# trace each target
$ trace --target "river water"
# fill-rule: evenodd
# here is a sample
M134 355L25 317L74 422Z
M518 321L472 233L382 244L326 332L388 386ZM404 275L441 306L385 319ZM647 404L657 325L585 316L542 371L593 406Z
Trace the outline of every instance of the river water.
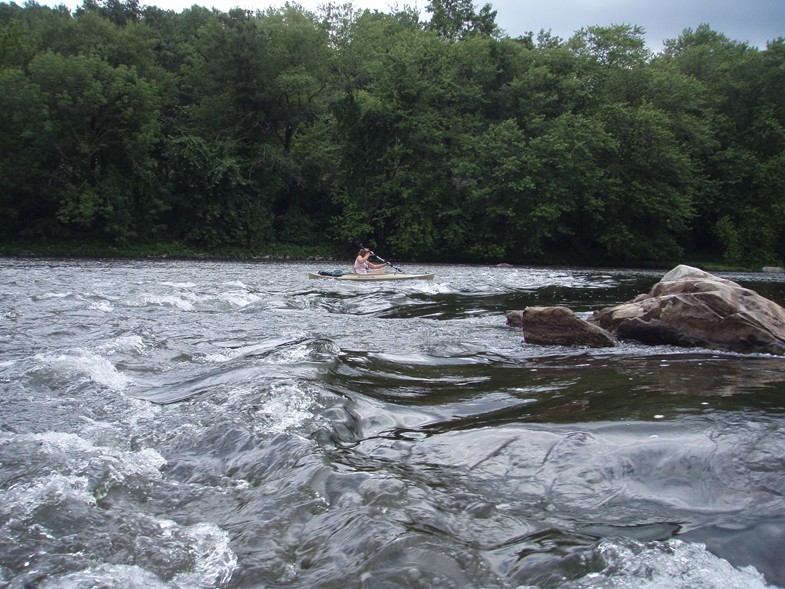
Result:
M331 263L0 259L0 585L15 588L534 588L730 588L785 587L785 358L631 344L600 350L527 345L519 330L506 326L505 312L531 305L565 304L580 314L631 299L656 283L665 271L605 270L405 265L407 272L435 271L434 282L363 284L307 279L307 271L335 269ZM784 304L785 279L782 275L722 274Z

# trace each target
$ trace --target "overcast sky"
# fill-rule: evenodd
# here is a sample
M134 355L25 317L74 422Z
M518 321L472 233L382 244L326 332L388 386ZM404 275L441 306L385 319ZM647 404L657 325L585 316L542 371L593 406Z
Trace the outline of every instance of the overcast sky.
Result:
M551 30L553 34L566 39L581 27L595 25L625 24L640 25L646 30L646 37L651 49L660 50L664 40L678 37L685 28L693 29L704 23L733 40L744 41L764 49L767 41L785 36L785 0L496 0L492 5L497 12L497 24L513 37L531 30L536 34L540 29Z
M767 41L785 36L785 0L493 0L489 3L497 12L496 22L510 37L517 37L531 31L537 34L542 28L566 40L581 27L595 25L628 24L642 26L646 31L646 38L651 49L659 52L664 40L678 37L685 28L693 29L704 23L733 40L746 42L764 49ZM237 7L253 10L282 6L285 0L140 0L141 5L151 5L178 12L195 4L224 11ZM353 0L354 6L388 12L395 6L412 6L424 12L427 0ZM81 0L38 0L42 4L51 5L63 3L72 8L82 5ZM299 0L298 4L309 10L316 10L326 0ZM486 1L475 0L475 6L481 7ZM346 0L333 0L340 4Z

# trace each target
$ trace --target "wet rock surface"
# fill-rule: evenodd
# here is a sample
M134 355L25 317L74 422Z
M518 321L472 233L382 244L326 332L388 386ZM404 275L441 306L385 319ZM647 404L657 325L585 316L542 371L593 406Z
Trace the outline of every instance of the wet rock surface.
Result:
M520 315L520 320L526 342L536 344L599 347L611 347L615 345L614 339L605 329L589 323L576 316L574 312L566 307L556 306L549 307L527 307Z
M757 353L785 354L785 309L755 292L734 282L686 265L680 265L669 272L646 294L642 294L629 302L597 311L589 318L589 322L605 329L619 339L629 339L648 344L706 347L745 353Z

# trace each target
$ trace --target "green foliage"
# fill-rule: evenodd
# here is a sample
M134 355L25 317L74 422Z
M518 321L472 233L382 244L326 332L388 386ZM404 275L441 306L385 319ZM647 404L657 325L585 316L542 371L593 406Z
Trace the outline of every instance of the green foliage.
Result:
M607 70L621 69L628 70L640 67L650 55L646 47L644 37L645 32L640 26L626 25L613 25L607 27L593 26L581 29L569 42L569 46L576 55L596 63L600 67Z
M257 12L235 9L226 13L195 6L176 14L133 0L87 0L76 12L29 3L0 5L0 237L4 241L116 244L127 251L171 247L171 252L220 252L301 251L330 239L336 251L360 237L398 257L480 261L664 264L684 258L722 259L735 266L780 265L785 258L785 121L785 41L779 38L762 51L731 40L705 25L686 30L655 56L646 48L641 27L630 24L581 28L567 42L546 32L511 40L498 29L491 4L478 7L470 0L430 0L430 21L420 23L418 10L406 7L388 13L357 9L350 4L327 4L316 15L295 4Z
M376 241L389 241L400 254L414 255L439 237L431 218L449 181L449 173L442 164L450 152L450 144L457 122L451 117L452 107L460 91L455 68L447 57L450 48L426 31L405 29L377 44L364 35L365 27L398 26L392 23L375 20L368 20L359 24L356 42L361 44L367 56L364 69L347 78L350 94L336 105L336 118L348 140L344 144L344 190L339 198L344 207L344 217L338 225L349 231L357 231L364 227L373 227Z
M429 30L435 31L439 36L454 41L476 35L492 36L498 32L495 22L496 13L489 4L485 4L477 13L472 0L430 0L426 6L426 11L432 14L431 20L428 26Z
M0 67L23 67L28 60L31 52L28 44L25 38L25 33L24 26L20 20L14 19L0 30Z
M469 152L458 169L461 178L471 178L464 191L463 211L468 216L468 224L473 227L473 234L467 237L467 245L472 256L490 255L504 256L516 253L529 254L541 254L542 239L552 234L553 224L558 218L558 207L549 199L539 197L537 184L532 176L536 163L525 135L512 119L490 126L482 136L474 138L466 147Z
M242 174L238 159L232 155L225 144L211 142L195 136L186 135L171 139L166 155L170 171L170 181L174 196L168 224L175 238L191 243L202 243L210 247L218 247L233 243L248 243L256 245L270 239L271 227L269 210L260 199L256 198L247 190L248 184Z
M47 52L36 56L29 64L30 80L39 90L47 113L46 144L41 155L54 166L48 184L57 188L51 193L59 202L57 217L60 222L93 232L103 232L121 241L134 237L133 216L137 183L153 165L149 155L157 136L157 97L153 86L139 78L134 69L123 66L113 67L98 57L80 55L73 58Z
M42 193L41 179L48 175L47 162L42 159L42 153L46 145L41 140L47 128L47 110L38 87L27 78L21 69L0 69L0 208L4 212L0 217L0 236L12 236L54 214L54 207Z
M683 254L678 239L688 226L693 214L692 195L693 174L689 159L684 157L670 128L670 121L665 114L645 103L639 107L612 105L605 108L601 114L605 127L615 143L615 148L606 166L610 182L604 199L606 224L598 241L605 249L606 256L630 262L640 262L655 259L677 259Z

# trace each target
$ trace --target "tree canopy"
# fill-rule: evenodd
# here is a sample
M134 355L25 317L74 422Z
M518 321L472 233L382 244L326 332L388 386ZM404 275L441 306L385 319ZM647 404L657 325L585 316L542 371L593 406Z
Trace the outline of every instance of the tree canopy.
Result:
M759 50L702 25L666 42L661 54L650 53L638 25L586 26L564 41L545 31L512 39L497 27L494 8L467 0L429 0L424 21L409 7L383 12L357 9L350 4L327 4L314 14L293 3L262 11L232 10L227 13L194 6L177 14L131 0L87 0L73 13L63 6L0 3L0 243L87 240L119 247L132 243L183 243L207 249L257 250L271 244L335 246L361 239L398 257L459 261L506 261L518 263L657 264L689 259L719 260L742 265L782 264L785 255L785 41L780 37Z

